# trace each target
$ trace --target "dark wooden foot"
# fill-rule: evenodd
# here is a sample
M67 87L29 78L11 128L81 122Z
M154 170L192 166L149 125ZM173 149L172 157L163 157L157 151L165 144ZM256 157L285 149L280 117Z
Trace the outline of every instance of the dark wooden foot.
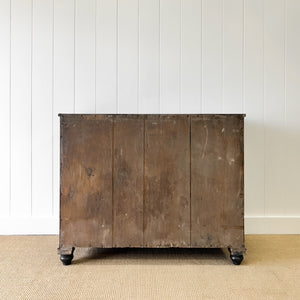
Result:
M230 255L230 257L232 261L233 264L236 265L240 265L243 259L243 255Z
M73 257L73 253L75 249L73 246L71 253L72 254L62 254L60 255L60 259L64 266L65 265L70 265L74 256Z
M231 260L234 265L240 265L243 260L243 252L238 252L234 251L234 253L229 247L228 249L230 253L230 256Z

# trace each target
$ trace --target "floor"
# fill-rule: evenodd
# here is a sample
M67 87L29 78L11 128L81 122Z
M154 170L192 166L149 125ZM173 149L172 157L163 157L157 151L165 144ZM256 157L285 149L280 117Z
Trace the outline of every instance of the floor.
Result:
M226 250L216 249L111 249L106 250L94 249L76 249L72 266L62 266L56 251L58 244L58 236L0 236L0 299L135 299L288 299L300 299L300 235L246 235L246 242L247 253L241 266L233 266L230 261Z

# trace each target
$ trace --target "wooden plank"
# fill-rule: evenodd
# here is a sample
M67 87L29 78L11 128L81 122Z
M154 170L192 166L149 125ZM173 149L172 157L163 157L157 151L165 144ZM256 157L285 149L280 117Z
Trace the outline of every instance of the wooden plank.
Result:
M161 113L179 113L181 106L180 70L181 66L181 10L180 12L181 6L180 0L166 0L160 2L160 97Z
M75 98L74 97L74 0L54 0L54 38L53 61L54 65L53 86L53 215L58 216L59 214L59 134L59 120L58 113L71 113L75 111L74 102Z
M117 40L117 1L105 0L96 1L96 113L115 113L117 110Z
M32 70L31 66L32 58L32 5L31 0L13 0L11 3L11 214L17 216L31 216L31 174L31 149L31 102L32 92L31 88L32 80Z
M159 113L160 107L160 92L159 94L160 81L159 68L160 70L159 43L159 0L139 0L139 7L140 12L139 17L140 24L139 33L139 76L139 112L144 113Z
M224 247L231 246L235 248L243 248L243 146L243 128L240 115L234 116L214 116L197 115L191 117L191 247Z
M229 246L235 249L242 250L244 247L244 118L239 115L232 117L227 117L227 119L224 127L224 143L225 157L226 157L224 178L225 192L223 197L224 201L221 222L220 224L224 231L223 237L225 246Z
M10 205L10 1L6 0L4 1L0 1L0 41L1 45L0 50L0 90L1 107L0 130L1 141L0 156L0 163L1 167L0 180L1 200L0 209L0 215L5 216L9 215Z
M39 216L52 215L52 168L53 164L52 159L52 106L52 90L53 84L52 80L53 76L53 18L53 0L40 1L33 0L33 43L32 82L32 215Z
M145 122L145 172L144 217L144 246L151 247L188 247L190 244L190 162L189 117L186 115L180 115L176 116L168 115L155 116L147 115Z
M112 246L112 116L78 115L63 115L61 119L62 140L61 141L61 210L60 247L73 246L108 247Z
M125 116L120 115L115 117L114 126L113 142L114 154L113 175L114 179L113 186L113 247L134 247L143 246L143 189L144 141L144 116Z
M76 0L75 3L75 66L75 111L85 113L96 113L95 84L95 70L96 72L95 63L95 1L89 0L90 1L82 0Z

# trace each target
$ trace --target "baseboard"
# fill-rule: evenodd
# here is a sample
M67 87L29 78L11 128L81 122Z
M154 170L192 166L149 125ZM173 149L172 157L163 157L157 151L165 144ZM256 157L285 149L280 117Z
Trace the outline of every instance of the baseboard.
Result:
M0 235L45 235L58 234L59 230L59 224L58 217L0 217ZM245 234L300 234L300 216L261 216L247 216L245 219Z
M245 233L248 234L300 234L300 216L246 216L245 219Z
M58 234L59 230L59 217L0 217L0 235L47 235Z

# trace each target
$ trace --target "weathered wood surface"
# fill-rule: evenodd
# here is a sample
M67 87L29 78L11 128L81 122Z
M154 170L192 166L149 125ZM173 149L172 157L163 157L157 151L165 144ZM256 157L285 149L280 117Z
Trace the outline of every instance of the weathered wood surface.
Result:
M243 142L243 115L71 115L61 115L61 187L60 244L61 252L70 250L72 246L93 247L229 247L238 251L244 251L244 212L243 167L244 163Z
M115 117L114 124L114 144L113 142L114 152L113 183L113 245L116 247L131 247L143 245L143 186L144 142L144 119L134 116L124 117L121 115Z
M191 117L191 175L192 179L191 184L191 247L241 247L244 243L244 224L243 211L244 213L243 170L244 159L243 150L243 117L239 116L222 116L212 117L202 115Z
M89 116L81 117L80 115L70 116L66 115L61 117L61 168L60 233L60 247L72 246L93 247L112 247L112 128L112 118L104 116Z
M148 116L145 122L145 166L144 225L144 245L148 247L173 247L187 247L190 243L190 161L189 116L185 115L179 116Z

